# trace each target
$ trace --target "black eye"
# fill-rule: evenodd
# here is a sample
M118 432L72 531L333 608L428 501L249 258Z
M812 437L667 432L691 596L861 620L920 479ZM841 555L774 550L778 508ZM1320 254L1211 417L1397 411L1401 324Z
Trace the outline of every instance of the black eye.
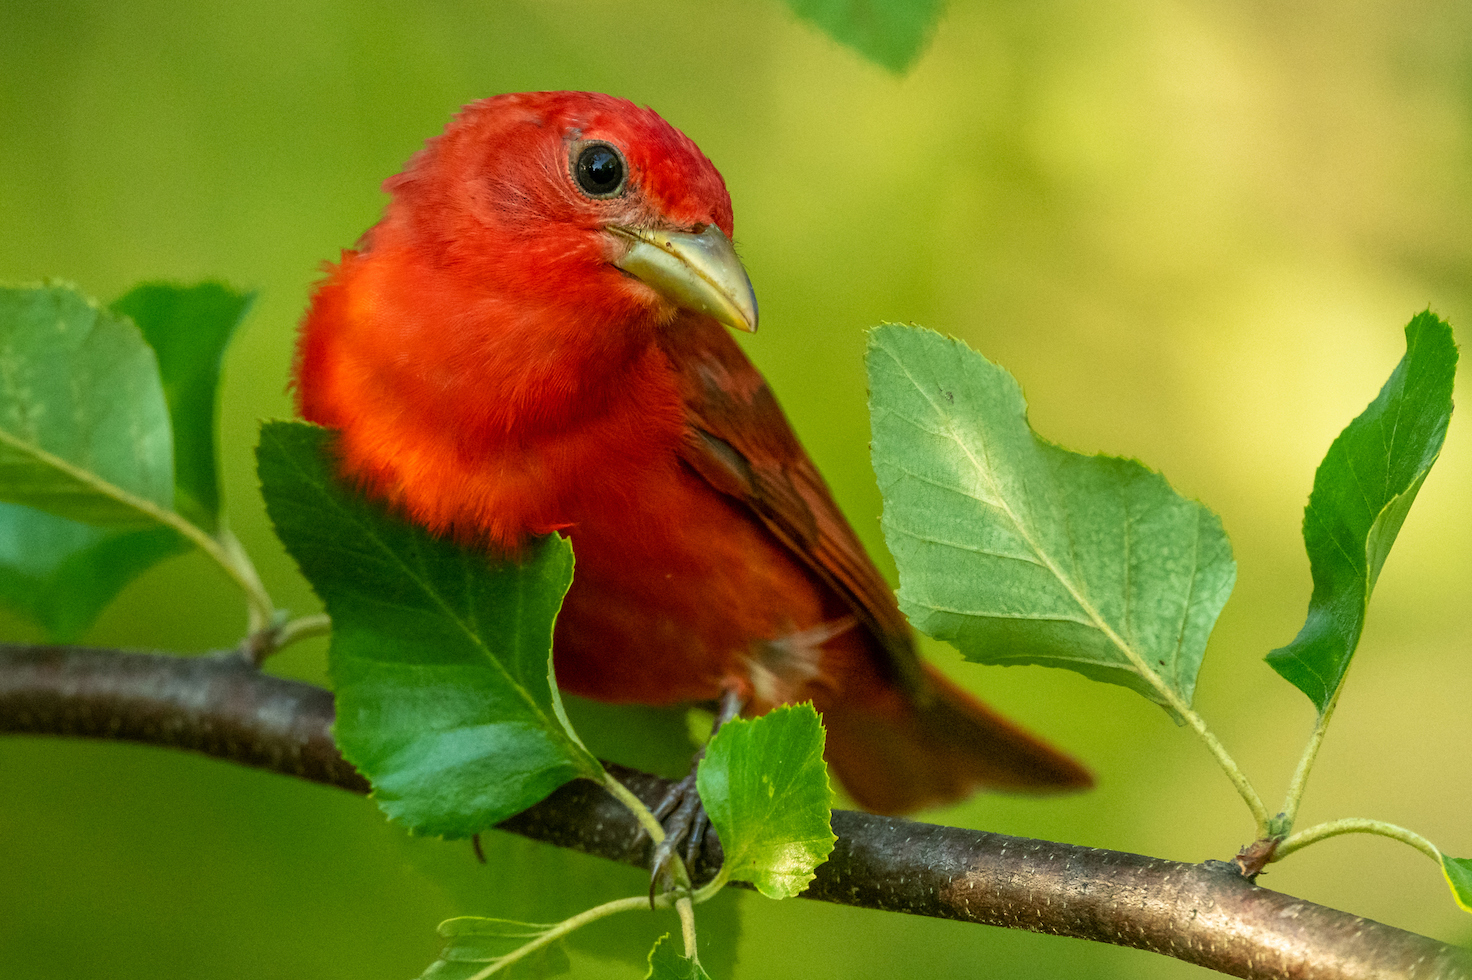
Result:
M624 190L626 166L622 156L616 148L606 143L591 143L582 148L574 163L573 170L576 181L583 192L594 198L607 198L616 196Z

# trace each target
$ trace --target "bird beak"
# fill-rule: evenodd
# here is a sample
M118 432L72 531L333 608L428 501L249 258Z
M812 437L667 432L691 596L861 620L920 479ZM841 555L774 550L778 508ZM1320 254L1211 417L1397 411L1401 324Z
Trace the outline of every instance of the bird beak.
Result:
M711 224L698 234L655 229L611 226L606 229L631 243L628 252L613 264L642 281L676 305L711 317L733 328L748 332L756 331L758 318L757 301L748 277L731 243L716 225Z

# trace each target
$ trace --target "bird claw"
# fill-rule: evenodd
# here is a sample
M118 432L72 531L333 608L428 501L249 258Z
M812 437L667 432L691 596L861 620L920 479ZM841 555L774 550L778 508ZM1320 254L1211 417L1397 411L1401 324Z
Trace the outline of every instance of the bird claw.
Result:
M651 814L665 827L665 836L651 852L650 903L661 889L667 890L677 885L677 877L673 870L672 860L679 855L687 872L692 871L703 846L710 823L702 805L696 786L696 777L693 770L688 776L673 785ZM642 826L631 844L631 851L642 845L649 838Z
M667 890L677 883L689 887L689 881L677 882L671 863L683 843L683 865L687 874L693 872L696 860L702 849L710 823L699 796L697 785L697 769L705 751L702 747L695 757L689 774L671 787L651 814L665 828L665 837L654 847L651 857L651 906L662 883ZM740 713L742 699L733 689L723 694L715 720L712 735L726 722ZM629 847L631 851L641 846L648 836L642 826Z
M672 787L655 811L655 815L665 827L665 838L654 848L651 858L651 888L663 877L669 876L671 858L683 848L682 856L687 870L693 871L695 861L703 845L705 833L710 824L697 791L695 776L693 772Z

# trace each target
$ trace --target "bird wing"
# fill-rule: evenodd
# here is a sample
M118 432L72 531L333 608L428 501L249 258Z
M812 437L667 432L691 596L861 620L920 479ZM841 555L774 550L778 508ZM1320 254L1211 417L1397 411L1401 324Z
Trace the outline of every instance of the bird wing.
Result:
M716 490L744 503L768 530L844 600L877 643L886 672L912 693L923 690L922 671L909 626L892 592L841 513L826 484L798 440L766 382L725 329L714 320L694 314L685 314L663 331L661 343L678 376L689 424L681 458Z

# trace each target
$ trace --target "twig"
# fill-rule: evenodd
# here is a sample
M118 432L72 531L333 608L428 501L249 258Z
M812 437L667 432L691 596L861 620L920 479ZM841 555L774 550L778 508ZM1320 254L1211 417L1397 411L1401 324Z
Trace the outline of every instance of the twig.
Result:
M1219 861L1190 865L1139 856L835 810L832 822L839 844L804 896L836 903L1031 930L1150 950L1235 976L1302 980L1376 978L1472 979L1472 955L1463 949L1256 886ZM75 648L0 646L0 732L112 738L184 749L365 793L367 783L340 757L328 733L334 713L329 691L261 674L233 655L188 658ZM500 826L504 830L604 857L647 866L648 852L626 855L636 824L628 810L598 785L578 780ZM611 771L635 794L651 805L664 795L668 781L614 766ZM719 867L719 843L709 838L693 872L702 881Z

